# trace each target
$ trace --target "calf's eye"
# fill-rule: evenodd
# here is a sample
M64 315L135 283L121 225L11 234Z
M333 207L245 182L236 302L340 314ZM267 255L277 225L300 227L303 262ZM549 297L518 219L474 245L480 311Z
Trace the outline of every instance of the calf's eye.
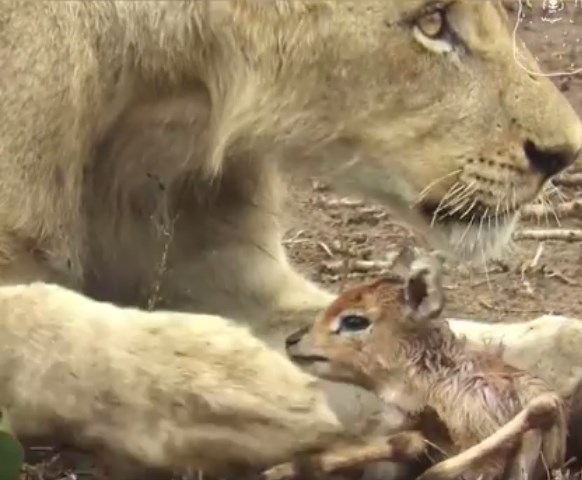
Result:
M342 317L340 321L340 331L346 331L350 332L359 331L367 329L370 325L370 320L364 316L351 314Z

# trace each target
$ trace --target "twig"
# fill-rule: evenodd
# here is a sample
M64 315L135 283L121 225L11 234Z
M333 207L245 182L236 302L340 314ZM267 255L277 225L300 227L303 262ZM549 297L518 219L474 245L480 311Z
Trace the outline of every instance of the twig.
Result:
M393 259L385 261L381 260L368 260L350 259L346 261L333 261L323 262L322 265L324 273L328 273L333 274L341 272L347 265L347 271L354 273L354 272L361 273L368 273L374 271L387 271L391 269L394 263Z
M552 270L547 274L548 278L556 278L566 284L570 286L576 286L580 284L576 281L568 277L562 273L556 270Z
M327 207L360 207L365 205L363 201L346 198L341 198L339 199L320 199L315 202L318 206Z
M330 248L327 244L322 241L318 241L317 243L320 247L328 256L328 257L333 258L334 256L334 255Z
M163 238L163 246L160 261L156 269L152 287L152 292L148 299L147 310L153 311L160 299L160 292L164 274L166 273L168 260L169 251L173 240L175 224L178 218L178 214L166 225L161 225L159 228L160 234Z
M549 206L537 204L535 205L528 205L522 208L521 214L524 218L541 217L554 214L559 218L564 218L578 215L582 215L582 199L578 199L572 201L561 203L555 206Z
M541 229L535 230L531 229L529 230L524 230L516 232L513 236L514 240L556 240L570 242L575 242L582 241L582 230L578 229Z
M525 274L529 271L533 271L539 268L540 260L544 250L544 246L545 246L544 242L539 242L536 252L533 258L530 262L525 262L520 266L521 279L524 280Z
M528 295L533 297L535 294L534 290L529 280L525 278L527 272L538 270L536 269L543 270L543 264L540 268L539 264L544 248L544 242L540 242L537 249L533 259L529 263L525 262L520 268L521 278L523 284Z
M297 243L303 243L309 241L308 239L303 239L301 238L305 232L305 230L300 230L297 232L292 236L285 239L282 243L285 245L289 245Z
M556 177L553 181L554 184L565 186L582 186L582 173L571 173L573 174L564 175Z
M535 255L533 259L530 263L529 267L532 269L536 268L539 264L544 248L544 243L540 243L538 247Z
M392 266L392 262L377 260L379 261L369 260L348 260L347 262L348 270L354 272L366 273L375 270L387 270ZM324 262L323 266L329 273L335 273L342 270L344 266L344 261L336 261L332 262Z
M478 297L477 301L480 305L489 310L502 313L530 314L536 314L543 313L546 311L542 309L523 309L505 308L497 307Z
M305 462L314 464L314 468L323 473L330 473L337 470L358 466L377 461L409 461L417 458L424 453L427 446L423 435L415 431L408 431L396 434L381 440L377 439L363 446L352 446L331 450L318 455L310 455L312 462ZM301 475L299 462L288 462L274 467L264 472L261 476L261 480L282 480Z

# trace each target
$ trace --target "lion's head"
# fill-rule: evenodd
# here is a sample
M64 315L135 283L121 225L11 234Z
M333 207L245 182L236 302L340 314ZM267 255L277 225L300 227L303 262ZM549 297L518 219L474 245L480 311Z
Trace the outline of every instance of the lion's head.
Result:
M513 28L500 2L481 0L349 0L304 2L272 2L269 8L252 1L241 4L238 43L231 47L244 52L246 70L237 69L240 88L224 104L225 132L247 132L250 141L233 144L280 157L284 166L324 178L341 189L383 202L404 219L430 233L433 239L446 238L448 245L472 253L487 253L510 232L519 208L536 197L547 180L573 162L582 146L582 124L570 105L548 78L528 73L520 64L532 71L540 71L531 54L513 38ZM243 26L262 24L261 29Z

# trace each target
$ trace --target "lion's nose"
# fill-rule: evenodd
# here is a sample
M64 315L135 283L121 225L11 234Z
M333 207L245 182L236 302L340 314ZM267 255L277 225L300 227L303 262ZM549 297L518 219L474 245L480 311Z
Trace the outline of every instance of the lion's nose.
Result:
M568 147L549 149L545 149L539 148L532 140L527 140L524 144L524 150L531 167L542 175L547 179L559 173L573 163L577 158L580 153L580 149L576 150Z
M307 332L310 328L306 326L289 335L285 340L285 344L287 348L292 347L290 346L296 345Z

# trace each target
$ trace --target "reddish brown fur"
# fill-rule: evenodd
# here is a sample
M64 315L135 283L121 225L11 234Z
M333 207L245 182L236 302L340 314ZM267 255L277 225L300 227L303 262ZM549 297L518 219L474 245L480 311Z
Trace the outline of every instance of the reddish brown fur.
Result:
M320 321L322 325L332 320L345 310L349 308L362 308L368 306L370 301L372 304L378 301L376 294L378 290L385 286L393 286L397 279L390 277L383 277L372 282L358 285L345 291L334 300L324 312L323 317ZM387 289L383 298L386 302L391 303L397 299L390 298L390 294L397 293L392 289Z

